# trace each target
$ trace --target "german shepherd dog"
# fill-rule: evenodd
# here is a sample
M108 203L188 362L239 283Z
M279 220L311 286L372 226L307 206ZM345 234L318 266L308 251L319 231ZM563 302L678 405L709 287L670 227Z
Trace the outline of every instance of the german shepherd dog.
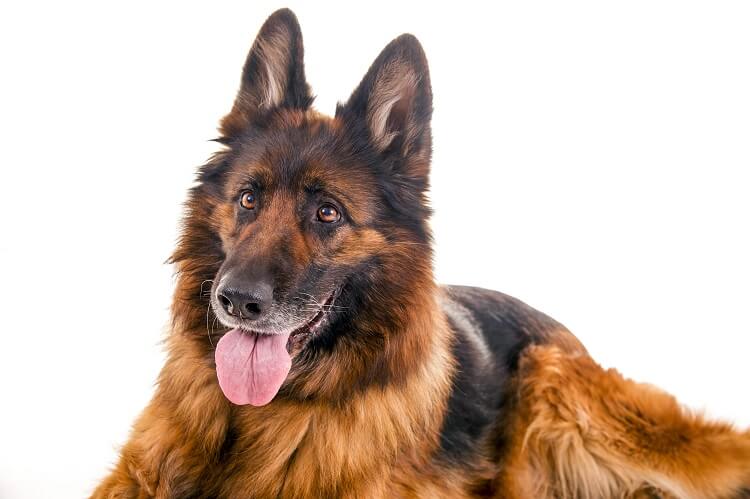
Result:
M577 339L559 323L510 296L484 289L434 284L427 192L430 163L432 97L426 56L416 38L407 34L396 38L381 52L347 102L330 118L311 109L313 98L305 78L301 31L293 12L280 9L264 23L247 57L235 103L220 125L221 150L201 168L187 203L182 235L172 258L178 273L166 362L152 400L138 419L115 467L92 497L225 498L334 497L365 498L421 497L576 498L643 497L717 498L750 497L750 434L686 411L669 395L598 367Z

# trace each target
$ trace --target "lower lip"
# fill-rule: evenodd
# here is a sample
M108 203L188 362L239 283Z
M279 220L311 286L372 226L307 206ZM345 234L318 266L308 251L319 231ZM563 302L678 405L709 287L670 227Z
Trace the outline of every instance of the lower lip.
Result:
M331 306L336 293L334 292L329 297L321 308L312 319L303 326L291 333L287 346L287 350L291 351L293 345L296 340L310 337L314 334L316 329L322 322L327 314L326 308Z

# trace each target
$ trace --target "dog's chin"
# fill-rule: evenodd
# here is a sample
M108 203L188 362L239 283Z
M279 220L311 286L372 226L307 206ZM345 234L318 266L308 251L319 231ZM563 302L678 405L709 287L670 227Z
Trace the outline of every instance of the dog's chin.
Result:
M329 296L325 303L321 306L310 316L296 324L283 328L266 327L262 324L228 315L219 307L212 306L218 320L227 330L236 329L259 335L272 335L289 334L289 339L286 346L287 350L293 357L306 347L309 342L316 336L322 333L329 324L332 313L333 303L338 295L338 290L334 290Z

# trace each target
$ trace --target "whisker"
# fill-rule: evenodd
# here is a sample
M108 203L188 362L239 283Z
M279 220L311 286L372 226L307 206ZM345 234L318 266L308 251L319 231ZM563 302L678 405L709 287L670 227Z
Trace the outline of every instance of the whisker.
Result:
M206 328L209 341L210 345L211 344L212 348L215 348L212 341L211 334L211 329L209 325L209 319L211 308L211 304L210 301L207 307L206 318Z
M202 281L200 285L200 289L199 294L200 297L203 297L203 292L204 294L203 288L204 284L208 283L212 283L214 282L213 279L207 279L203 281ZM208 296L210 296L210 291L209 289L207 297Z

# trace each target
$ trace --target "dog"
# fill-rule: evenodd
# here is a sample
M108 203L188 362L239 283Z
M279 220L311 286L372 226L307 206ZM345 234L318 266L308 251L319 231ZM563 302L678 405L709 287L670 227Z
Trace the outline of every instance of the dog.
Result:
M114 468L93 493L93 498L279 498L284 497L419 498L580 498L647 497L714 498L750 497L750 434L690 412L669 395L649 385L637 384L597 365L580 342L563 325L510 296L486 289L436 285L433 276L427 193L430 166L432 97L427 59L416 37L406 34L395 39L381 52L349 99L329 118L312 109L313 97L304 74L302 33L294 13L283 8L270 16L260 30L246 60L236 101L220 125L221 150L201 167L187 202L182 234L171 260L178 270L167 356L153 399L138 418Z

